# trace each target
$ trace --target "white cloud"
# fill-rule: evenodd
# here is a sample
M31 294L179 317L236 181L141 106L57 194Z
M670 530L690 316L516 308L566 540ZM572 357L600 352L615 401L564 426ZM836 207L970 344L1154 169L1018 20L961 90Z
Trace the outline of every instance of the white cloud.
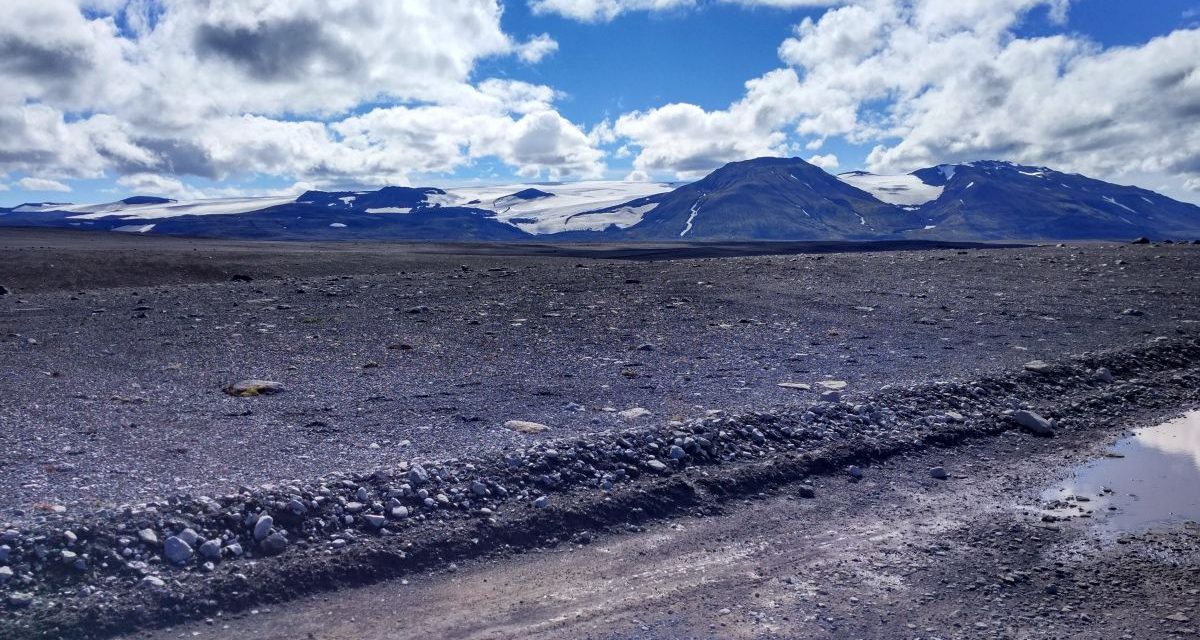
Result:
M807 160L809 163L827 170L836 169L839 165L839 161L836 155L832 154L828 154L824 155L814 155Z
M48 192L68 192L73 191L71 187L61 182L55 180L27 177L18 181L18 185L22 188L29 191Z
M510 55L532 65L556 51L559 44L547 33L519 43L502 30L500 0L407 0L398 3L369 0L23 0L0 3L0 119L0 174L51 174L60 178L128 177L120 186L186 194L188 177L246 180L263 174L319 184L340 181L405 184L413 172L450 171L491 154L521 171L559 175L594 174L603 169L603 158L579 126L558 115L554 102L562 96L549 87L514 81L471 77L481 59ZM365 104L378 104L407 120L402 139L383 141L383 133L360 130L364 122L393 127L392 119L346 115Z
M801 146L817 150L828 138L841 137L855 144L875 144L867 163L874 172L898 172L945 162L995 158L1045 165L1113 180L1132 179L1155 186L1164 182L1175 184L1174 196L1200 176L1200 29L1179 30L1139 46L1106 49L1079 36L1063 34L1024 39L1013 28L1035 8L1045 8L1053 21L1065 17L1068 0L995 0L987 3L952 0L863 0L827 11L818 19L805 18L778 50L786 66L748 82L745 96L725 109L709 111L688 104L675 104L619 117L614 130L638 151L634 167L691 176L727 162Z
M825 7L842 4L849 0L528 0L528 4L535 14L555 14L567 18L583 22L608 22L625 13L636 12L657 12L676 11L698 7L708 2L741 5L747 7L769 7L779 9L787 9Z
M536 64L549 55L555 52L559 49L559 43L548 34L544 33L529 39L526 43L520 45L517 49L517 55L523 61L530 64Z

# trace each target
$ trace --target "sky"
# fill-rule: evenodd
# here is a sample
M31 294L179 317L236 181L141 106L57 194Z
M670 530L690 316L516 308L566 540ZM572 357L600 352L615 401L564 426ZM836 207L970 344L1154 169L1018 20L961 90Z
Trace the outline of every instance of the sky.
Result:
M762 156L799 156L834 173L853 170L900 174L936 164L994 159L1044 166L1154 190L1200 204L1200 0L394 0L2 0L0 15L0 207L27 202L104 202L139 193L185 199L400 185L434 186L594 179L691 181L730 161Z

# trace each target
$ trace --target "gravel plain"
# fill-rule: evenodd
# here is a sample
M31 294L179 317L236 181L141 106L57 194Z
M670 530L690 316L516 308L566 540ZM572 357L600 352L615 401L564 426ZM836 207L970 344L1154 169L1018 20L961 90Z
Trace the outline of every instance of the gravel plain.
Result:
M462 536L480 514L511 526L486 549L501 554L521 531L537 542L611 525L616 515L593 504L597 499L658 516L678 515L681 488L668 479L692 466L770 460L811 440L839 452L820 456L824 464L745 481L764 488L829 471L831 461L910 449L1016 429L1009 412L1104 385L1093 378L1101 360L1070 359L1085 352L1109 352L1119 384L1133 385L1130 406L1113 409L1112 418L1163 415L1187 402L1196 386L1187 364L1200 324L1200 247L1119 245L844 253L620 261L573 255L489 255L457 249L399 253L362 247L258 246L175 240L131 247L16 233L0 239L9 260L0 269L0 367L0 522L18 533L12 541L29 572L7 580L14 636L111 634L122 619L151 625L328 588L437 568L441 560L473 556ZM223 390L246 378L279 382L283 392L244 398ZM61 577L46 579L39 547L61 559ZM555 463L563 443L602 454ZM183 552L172 536L189 547L184 569L171 569L168 553ZM890 409L879 419L854 408L871 403ZM690 635L666 622L658 638ZM723 420L731 420L728 441L711 433ZM214 540L217 553L206 567L203 544ZM1034 360L1046 361L1046 373L1022 370ZM210 257L206 269L194 270L196 252ZM526 525L528 513L558 515ZM233 545L258 561L237 560ZM372 535L399 526L396 538ZM114 288L124 273L135 285ZM968 382L990 380L977 394ZM433 551L420 540L447 542Z

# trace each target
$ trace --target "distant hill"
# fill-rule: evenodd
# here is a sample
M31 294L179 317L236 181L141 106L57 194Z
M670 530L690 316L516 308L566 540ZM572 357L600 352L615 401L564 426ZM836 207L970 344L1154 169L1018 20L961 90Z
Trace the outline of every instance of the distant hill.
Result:
M697 182L678 186L659 183L595 182L458 188L387 187L369 191L309 191L298 197L233 198L183 202L152 196L135 196L108 204L33 203L0 210L0 226L64 227L142 233L257 239L338 240L522 241L535 238L563 242L810 241L928 240L989 241L1129 240L1139 238L1200 239L1200 208L1141 188L1116 185L1078 175L993 160L933 167L898 176L882 176L860 171L835 176L798 158L761 158L725 165Z

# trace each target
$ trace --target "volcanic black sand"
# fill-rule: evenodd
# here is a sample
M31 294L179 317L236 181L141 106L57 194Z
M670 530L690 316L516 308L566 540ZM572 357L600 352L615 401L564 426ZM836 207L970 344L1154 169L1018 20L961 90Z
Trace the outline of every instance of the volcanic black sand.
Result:
M551 495L549 512L578 500L580 516L535 526L529 542L543 547L615 521L613 513L589 505L601 484L623 508L676 516L677 487L653 490L654 476L692 465L768 462L812 437L839 452L818 465L755 481L753 493L838 469L837 462L912 452L915 440L944 445L1014 429L1007 413L1033 402L1079 429L1053 446L1096 447L1126 424L1163 419L1195 402L1194 341L1200 330L1200 248L1180 245L981 248L845 252L649 260L696 249L669 247L664 253L607 255L598 249L257 244L0 230L0 355L0 522L18 533L14 549L26 559L0 594L16 594L9 634L84 636L85 608L105 624L86 629L104 635L135 605L131 625L180 620L322 589L439 568L438 558L470 561L447 505L467 515L485 504L491 519L523 531L500 489L506 482L516 504ZM791 619L763 626L728 602L732 618L672 617L650 606L652 624L610 620L588 630L595 637L726 635L719 624L735 620L742 636L811 637ZM215 567L170 568L159 546L138 547L136 531L146 526L165 538L188 526L225 544L242 539L255 563L223 553ZM854 628L856 637L1024 637L977 613L1001 609L1002 597L962 579L968 626L928 633L917 628L871 633L873 621ZM283 518L292 498L309 513L327 508L316 497L336 498L337 518L361 489L412 548L394 547L362 524ZM950 556L979 547L1025 553L1028 534L1001 520L995 533L976 528L946 540ZM272 513L291 544L278 558L263 558L240 518ZM375 471L388 468L403 477L419 462L442 471L426 482L448 499L430 506ZM1026 453L998 443L985 461L996 466L1053 475ZM282 382L285 392L241 399L221 390L248 377ZM884 519L892 487L858 483L872 495L864 509ZM1056 378L1025 381L1022 365L1038 359L1062 368ZM1158 568L1163 584L1181 585L1196 565L1191 551L1179 572ZM1107 415L1089 436L1086 400L1101 397ZM1033 490L1025 481L975 488L990 495ZM1117 395L1092 377L1101 365L1115 367ZM102 577L126 560L133 590ZM532 435L504 427L509 420L534 421L550 428ZM786 507L747 512L748 522L773 523ZM421 516L395 525L390 498ZM560 449L589 449L597 454L563 464ZM635 499L643 482L661 503L653 509ZM733 509L737 500L694 498L709 509ZM282 590L270 577L274 564L296 587ZM1129 580L1134 566L1115 560L1105 566ZM767 249L709 246L711 256ZM681 553L705 555L704 544L683 539ZM422 548L420 540L445 540L445 553ZM485 473L473 505L470 476ZM985 554L986 571L998 571L1003 560ZM102 561L92 540L119 555ZM728 415L730 433L709 432ZM1073 361L1085 351L1116 355ZM458 636L488 632L483 621ZM1070 628L1089 638L1087 619ZM888 407L881 418L860 406ZM629 459L613 467L607 451ZM1160 598L1183 598L1173 585ZM957 494L947 504L981 499Z

